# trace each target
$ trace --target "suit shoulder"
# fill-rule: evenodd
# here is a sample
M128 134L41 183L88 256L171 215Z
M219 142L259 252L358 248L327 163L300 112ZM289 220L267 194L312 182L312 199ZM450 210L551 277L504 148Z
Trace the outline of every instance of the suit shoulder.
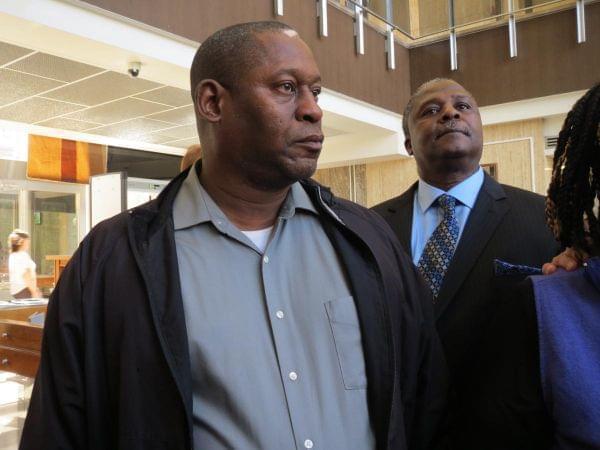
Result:
M390 213L394 213L406 205L412 205L412 201L414 190L412 187L400 195L392 198L376 205L371 208L375 212L384 217Z
M144 204L122 212L114 216L104 220L95 225L83 240L81 244L82 251L90 256L94 262L104 258L113 252L114 248L126 248L122 244L128 240L128 230L130 221L136 217L145 220L145 216L152 215L155 207L156 199Z
M503 188L507 198L512 199L518 200L524 202L530 202L536 204L545 205L545 196L526 190L512 186L502 184L502 188Z

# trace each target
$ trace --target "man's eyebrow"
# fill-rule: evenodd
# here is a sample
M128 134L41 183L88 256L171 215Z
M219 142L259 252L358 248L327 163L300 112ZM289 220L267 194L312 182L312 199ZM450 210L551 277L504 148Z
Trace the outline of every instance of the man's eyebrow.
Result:
M270 77L275 78L286 75L290 75L297 79L299 78L303 78L301 71L297 69L292 68L290 69L282 69L274 72ZM309 80L308 84L320 83L322 80L320 73L314 77Z
M472 101L473 99L473 97L471 95L467 94L458 94L451 96L456 99L466 99Z
M443 101L438 95L432 95L424 98L420 103L415 111L421 111L425 107L433 103L439 103ZM455 94L451 96L453 100L466 100L473 101L473 97L465 92L460 94Z

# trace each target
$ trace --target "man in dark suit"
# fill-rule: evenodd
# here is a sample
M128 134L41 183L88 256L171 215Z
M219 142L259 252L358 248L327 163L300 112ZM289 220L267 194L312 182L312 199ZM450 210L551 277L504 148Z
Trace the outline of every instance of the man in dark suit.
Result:
M500 299L499 292L507 287L506 279L495 278L494 260L537 267L550 260L557 251L556 243L545 225L544 198L536 194L498 183L484 172L479 165L483 147L482 126L477 104L472 95L456 82L446 79L436 79L422 85L408 102L403 119L407 151L416 158L419 181L403 194L373 208L390 224L433 292L437 327L445 350L452 381L457 394L458 405L463 404L468 397L470 379L477 376L478 357L479 343Z

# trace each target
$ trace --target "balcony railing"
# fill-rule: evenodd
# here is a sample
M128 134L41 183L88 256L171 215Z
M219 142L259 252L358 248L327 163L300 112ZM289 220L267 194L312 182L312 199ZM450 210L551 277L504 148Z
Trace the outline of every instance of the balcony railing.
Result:
M450 65L453 70L457 70L456 43L457 35L475 32L494 27L505 26L509 27L509 48L511 57L517 57L518 50L517 39L517 25L519 21L572 8L576 8L575 20L577 20L577 39L579 43L586 41L585 6L600 0L328 0L329 4L342 10L354 17L355 25L356 51L361 55L364 51L364 26L370 26L388 35L388 42L385 50L388 54L388 69L394 69L393 46L389 45L391 39L410 47L447 39L450 43ZM320 27L322 36L327 36L327 14L323 12L323 4L326 0L318 0ZM275 0L276 5L283 6L283 0Z

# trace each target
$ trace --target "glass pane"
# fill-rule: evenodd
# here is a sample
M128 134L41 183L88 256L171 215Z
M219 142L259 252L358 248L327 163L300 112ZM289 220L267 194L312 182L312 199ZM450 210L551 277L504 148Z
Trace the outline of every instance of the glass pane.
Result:
M37 265L37 274L52 275L54 271L54 262L46 259L46 255L72 255L78 244L78 229L76 205L76 194L48 192L32 192L32 212L31 221L32 231L31 256Z
M410 21L409 0L391 0L392 11L392 17L388 19L387 10L387 0L370 0L366 4L369 10L390 22L409 35L411 31L410 26ZM373 24L385 30L386 28L386 24L372 15L368 15L368 20Z
M410 35L414 35L411 29L411 18L409 0L392 0L393 10L393 23L399 28L406 33Z
M386 0L371 0L368 2L364 2L368 9L377 15L379 17L369 14L366 16L368 20L372 25L377 27L382 30L386 30L386 22L381 20L380 18L387 19L386 4Z
M15 193L10 193L0 192L0 300L7 300L11 298L9 289L8 266L8 259L9 251L7 241L9 235L14 229L18 227L18 195Z
M457 26L486 19L501 13L503 0L455 0L455 23Z
M418 0L418 20L419 24L417 36L423 36L447 30L449 26L448 11L448 0Z
M181 157L179 156L160 153L108 146L107 169L107 173L124 171L130 177L166 180L178 176Z

